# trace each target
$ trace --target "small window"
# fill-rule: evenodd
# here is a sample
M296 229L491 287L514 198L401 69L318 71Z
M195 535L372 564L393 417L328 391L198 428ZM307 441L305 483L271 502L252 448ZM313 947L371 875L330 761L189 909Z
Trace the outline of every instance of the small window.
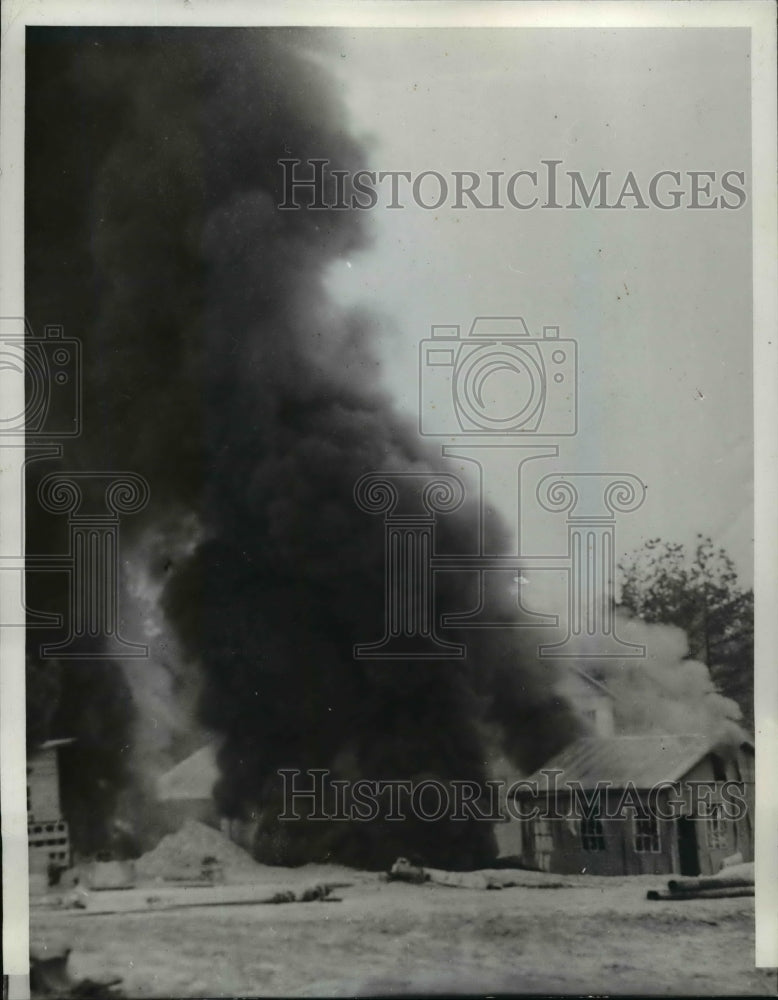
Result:
M635 834L634 841L635 851L639 853L656 853L660 851L660 840L657 816L650 815L646 817L635 817Z
M722 815L721 805L718 804L711 807L711 811L706 820L706 836L707 846L712 849L720 849L728 847L728 839Z
M54 825L52 824L48 824L45 828L46 832L50 833L54 831Z
M582 818L581 823L581 839L583 850L588 851L605 851L605 841L603 827L601 821L597 818Z
M536 863L541 870L550 870L551 856L553 852L553 837L550 822L542 818L538 818L534 820L534 846Z

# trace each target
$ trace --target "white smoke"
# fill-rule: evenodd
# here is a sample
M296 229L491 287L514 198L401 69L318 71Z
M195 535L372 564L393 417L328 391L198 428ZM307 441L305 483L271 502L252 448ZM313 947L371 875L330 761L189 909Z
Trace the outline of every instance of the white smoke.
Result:
M625 733L655 733L708 735L715 738L740 740L746 737L739 725L742 714L737 704L719 692L711 678L709 666L697 660L688 659L689 645L685 632L681 628L660 624L651 624L620 612L617 617L621 636L624 640L646 646L646 657L598 662L598 674L614 697L614 710L618 729Z
M741 741L747 735L739 725L743 715L736 702L720 693L711 677L710 665L689 658L689 643L685 631L675 626L649 623L631 615L624 608L616 608L616 633L623 642L645 647L645 656L609 659L584 656L577 660L559 660L548 662L563 672L575 666L603 683L612 696L616 732L624 735L645 733L707 735L717 739ZM559 615L559 628L532 630L539 644L559 642L567 632L567 583L564 574L540 573L525 569L513 584L526 606L535 611ZM564 686L565 695L576 688Z
M159 602L169 572L178 560L190 555L199 540L199 528L195 518L188 514L153 526L140 537L124 561L124 589L122 604L124 627L128 635L139 636L149 651L148 658L123 660L122 667L136 705L135 737L132 747L134 767L144 779L152 780L174 763L176 739L190 741L197 736L196 703L199 692L199 672L196 665L186 661L175 633L167 621Z

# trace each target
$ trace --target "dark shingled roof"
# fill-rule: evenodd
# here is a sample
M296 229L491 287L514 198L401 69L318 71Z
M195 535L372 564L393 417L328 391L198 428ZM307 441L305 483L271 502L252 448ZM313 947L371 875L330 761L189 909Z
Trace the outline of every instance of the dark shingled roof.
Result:
M574 742L543 765L543 770L556 770L564 772L557 777L557 783L576 781L585 789L592 789L599 782L607 782L618 788L629 784L640 789L650 788L661 781L678 781L706 755L715 750L719 740L699 735L653 735L582 738ZM547 788L547 777L539 769L528 780L537 782L540 790Z

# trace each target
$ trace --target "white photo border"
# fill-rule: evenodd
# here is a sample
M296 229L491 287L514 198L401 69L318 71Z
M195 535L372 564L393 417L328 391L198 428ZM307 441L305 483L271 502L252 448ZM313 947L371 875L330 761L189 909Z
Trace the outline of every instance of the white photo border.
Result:
M755 706L757 815L756 820L756 966L778 967L778 674L775 658L778 647L778 518L778 393L775 388L778 371L778 213L776 193L776 69L775 6L772 0L745 2L722 0L688 0L684 2L431 2L407 0L293 0L286 2L239 0L36 0L10 0L2 5L2 93L0 101L0 216L3 220L0 253L0 316L24 316L24 60L25 28L36 25L165 26L217 26L309 25L339 27L630 27L747 27L752 36L752 159L755 477L755 547L756 661ZM4 916L3 964L5 975L25 978L28 972L29 922L25 788L25 734L24 629L0 628L0 760L2 791L3 892ZM3 448L0 482L0 534L21 542L23 520L18 483L24 449ZM0 573L0 607L14 581ZM24 387L20 377L13 400L23 403Z

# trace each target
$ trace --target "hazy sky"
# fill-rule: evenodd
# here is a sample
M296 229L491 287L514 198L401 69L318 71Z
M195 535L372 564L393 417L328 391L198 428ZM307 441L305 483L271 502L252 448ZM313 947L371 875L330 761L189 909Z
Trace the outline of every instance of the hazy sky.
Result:
M534 463L533 476L568 470L634 472L648 484L647 501L637 513L620 519L617 540L622 553L655 536L691 543L699 530L731 552L743 582L752 583L751 219L749 205L738 211L465 210L386 209L386 198L368 215L374 241L369 250L333 265L329 286L340 300L368 305L381 316L381 358L399 409L416 415L418 343L435 323L468 326L476 315L523 315L533 333L550 324L579 342L580 433L562 444L559 459ZM355 131L368 145L366 169L440 172L539 169L541 159L563 159L561 170L578 170L590 181L599 170L611 170L618 188L630 169L643 185L659 170L741 170L750 175L749 35L742 29L437 30L371 29L338 32L322 55L337 76ZM564 546L564 531L556 521L557 545Z

